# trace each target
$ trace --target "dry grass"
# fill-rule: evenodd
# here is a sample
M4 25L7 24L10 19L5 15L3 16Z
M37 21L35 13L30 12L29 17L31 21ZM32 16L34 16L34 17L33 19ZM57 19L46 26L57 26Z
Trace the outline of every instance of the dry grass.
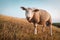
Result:
M34 33L34 29L33 24L27 23L29 22L25 19L17 18L6 16L0 15L0 40L60 40L60 28L58 28L54 26L53 27L53 36L50 36L49 28L47 26L45 32L43 34L42 30L42 26L40 25L38 25L38 34L36 35L32 34Z

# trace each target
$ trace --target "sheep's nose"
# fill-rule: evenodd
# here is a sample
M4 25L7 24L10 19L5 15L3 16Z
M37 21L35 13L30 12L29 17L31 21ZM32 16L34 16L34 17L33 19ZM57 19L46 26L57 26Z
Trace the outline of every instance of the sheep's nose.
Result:
M28 21L30 18L31 17L28 17Z
M31 17L27 17L28 21L30 18Z
M29 16L28 18L30 18Z

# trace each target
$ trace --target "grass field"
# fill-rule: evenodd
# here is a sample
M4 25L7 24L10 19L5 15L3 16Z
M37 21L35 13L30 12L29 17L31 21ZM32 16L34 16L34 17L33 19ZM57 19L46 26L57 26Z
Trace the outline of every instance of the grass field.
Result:
M32 23L30 23L25 19L12 17L0 15L0 40L60 40L60 28L57 27L52 25L53 27L53 36L50 36L49 28L47 26L44 33L42 31L42 26L40 25L38 25L38 34L36 35L34 35L34 27Z

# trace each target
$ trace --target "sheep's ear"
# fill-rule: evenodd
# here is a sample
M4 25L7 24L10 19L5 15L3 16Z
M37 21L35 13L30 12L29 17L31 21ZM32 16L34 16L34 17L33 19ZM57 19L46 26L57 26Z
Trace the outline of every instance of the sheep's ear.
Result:
M39 10L39 9L35 9L34 12L40 11Z
M20 7L24 10L26 10L26 8L24 7Z

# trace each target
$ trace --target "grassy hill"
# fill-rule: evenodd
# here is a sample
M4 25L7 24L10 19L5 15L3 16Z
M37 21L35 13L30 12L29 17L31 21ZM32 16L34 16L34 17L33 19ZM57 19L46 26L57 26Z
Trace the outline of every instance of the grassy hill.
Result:
M40 25L38 25L38 34L36 35L34 35L34 26L31 22L30 24L26 19L11 17L2 15L0 15L0 40L60 40L60 28L58 28L55 26L53 26L53 36L50 36L49 28L47 26L44 33L42 31L42 26Z
M60 23L54 23L52 24L60 28Z

